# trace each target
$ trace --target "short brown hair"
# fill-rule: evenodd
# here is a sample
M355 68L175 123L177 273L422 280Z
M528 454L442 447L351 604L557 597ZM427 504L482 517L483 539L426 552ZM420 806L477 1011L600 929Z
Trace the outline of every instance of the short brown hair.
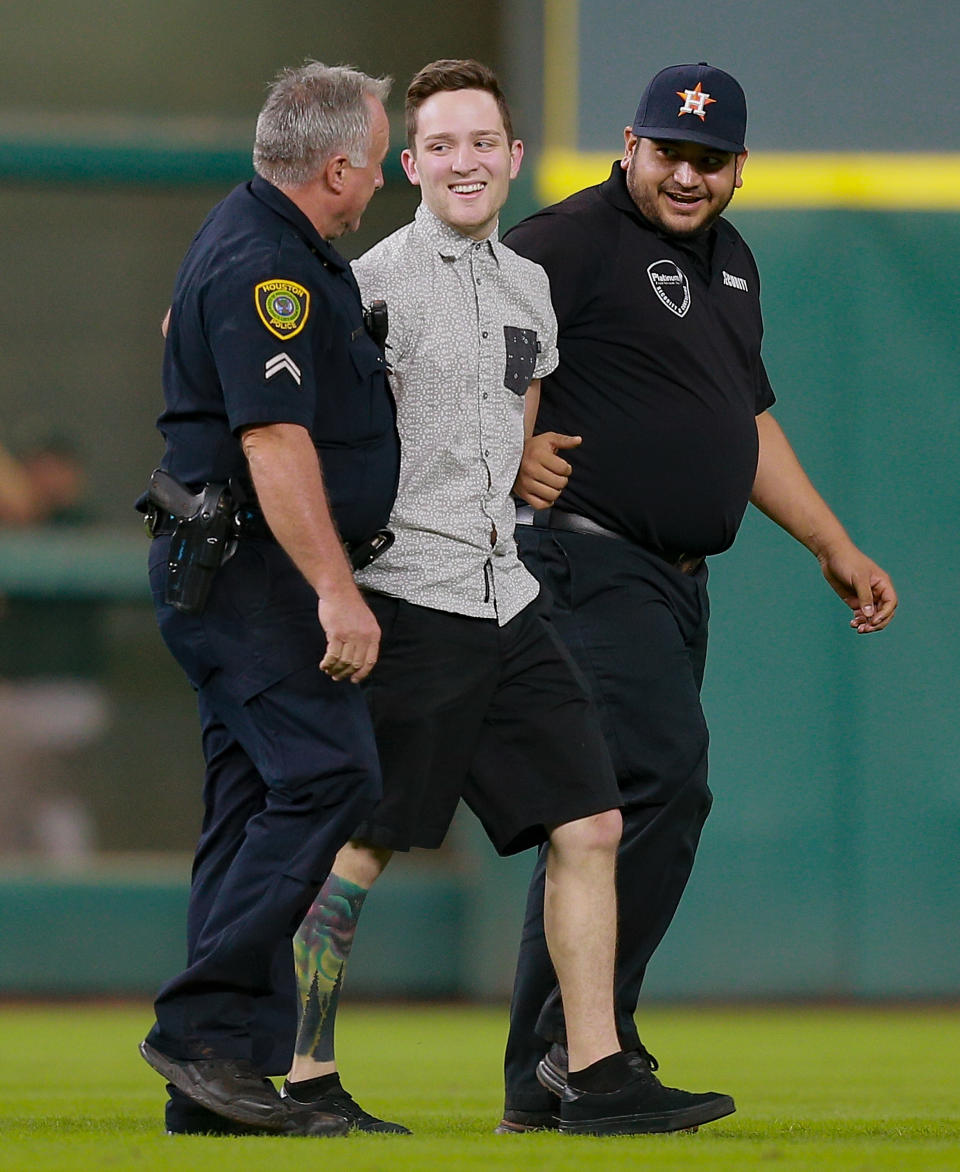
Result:
M412 151L414 145L419 107L430 97L439 92L451 92L468 89L476 89L490 93L496 101L503 123L509 146L514 140L510 111L496 76L488 67L473 59L441 59L424 66L412 79L406 93L405 108L407 144Z

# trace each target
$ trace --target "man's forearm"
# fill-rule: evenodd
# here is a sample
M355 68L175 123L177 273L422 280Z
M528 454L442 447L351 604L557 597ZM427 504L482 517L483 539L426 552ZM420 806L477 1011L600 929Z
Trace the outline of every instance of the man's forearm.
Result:
M262 511L271 531L322 600L339 591L354 589L353 577L327 501L319 459L308 432L301 426L290 424L271 424L248 429L243 434L242 443Z
M525 392L524 405L524 440L529 440L534 434L540 399L540 379L533 379Z
M778 423L765 411L757 419L759 446L758 466L751 497L751 502L819 558L826 556L830 551L845 543L850 544L850 538L837 518L810 481Z

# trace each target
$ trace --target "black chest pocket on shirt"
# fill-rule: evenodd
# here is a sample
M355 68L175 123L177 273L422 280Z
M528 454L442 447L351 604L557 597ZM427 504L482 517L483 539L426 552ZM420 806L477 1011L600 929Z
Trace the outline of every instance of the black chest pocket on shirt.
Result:
M503 386L520 396L524 395L533 376L536 364L536 359L539 348L536 331L505 325L504 332L506 351L506 360Z

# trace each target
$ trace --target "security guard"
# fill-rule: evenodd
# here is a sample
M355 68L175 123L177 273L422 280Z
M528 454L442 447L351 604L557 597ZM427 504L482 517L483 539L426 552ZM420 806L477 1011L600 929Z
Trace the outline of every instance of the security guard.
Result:
M357 682L367 676L377 657L380 629L356 588L345 548L362 544L387 521L397 482L400 453L382 353L366 331L360 295L347 263L328 242L356 226L381 177L389 130L383 104L390 84L349 69L313 63L280 74L259 116L254 153L255 179L235 189L206 219L181 265L169 318L164 365L165 410L158 421L167 449L146 504L153 533L150 578L161 633L198 694L206 768L204 823L194 866L188 922L188 965L156 997L156 1023L141 1047L144 1058L172 1084L169 1130L211 1130L195 1119L296 1134L345 1134L344 1118L288 1105L263 1075L287 1069L298 1022L291 938L327 873L336 852L380 796L379 769L367 709Z
M745 161L746 101L736 79L701 62L665 68L650 80L609 179L525 220L505 236L505 244L546 268L558 322L559 367L543 382L536 431L526 445L517 490L532 508L519 511L518 542L526 564L552 592L554 624L584 673L598 709L619 780L625 824L618 855L619 941L616 986L618 1032L636 1067L652 1076L658 1066L640 1042L633 1018L646 966L669 925L687 882L712 797L707 783L707 730L700 704L709 612L706 558L730 547L749 500L815 553L827 581L853 612L851 626L861 634L881 630L892 618L898 599L888 575L856 547L810 482L769 409L775 400L761 357L762 323L757 269L746 243L721 214L740 185ZM563 1014L542 932L544 874L542 860L531 885L513 999L507 1055L505 1121L514 1130L548 1126L567 1075Z

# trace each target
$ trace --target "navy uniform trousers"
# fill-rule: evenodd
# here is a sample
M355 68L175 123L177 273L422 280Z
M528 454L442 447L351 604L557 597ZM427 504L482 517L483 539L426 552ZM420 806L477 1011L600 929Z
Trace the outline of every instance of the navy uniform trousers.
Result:
M551 619L584 676L598 711L622 793L624 829L618 856L619 925L615 992L618 1033L625 1050L639 1047L634 1015L646 966L672 920L692 868L700 834L712 802L707 780L708 734L699 699L705 663L709 611L705 563L688 576L630 542L610 538L517 525L517 539L524 562L552 595ZM556 1100L536 1081L535 1068L551 1042L565 1040L562 1006L543 932L544 851L540 853L531 882L516 973L505 1062L506 1109L532 1111L555 1110Z
M242 541L235 555L218 572L207 607L201 615L183 615L162 602L168 538L156 538L151 551L151 581L161 633L197 691L206 766L203 828L195 856L189 905L187 967L161 989L155 1002L157 1021L148 1038L156 1048L176 1058L247 1058L266 1073L284 1073L291 1062L298 1020L292 938L342 846L380 797L380 777L372 728L360 688L331 680L317 668L325 647L313 593L280 548L267 542ZM177 746L171 746L171 768L176 768Z

